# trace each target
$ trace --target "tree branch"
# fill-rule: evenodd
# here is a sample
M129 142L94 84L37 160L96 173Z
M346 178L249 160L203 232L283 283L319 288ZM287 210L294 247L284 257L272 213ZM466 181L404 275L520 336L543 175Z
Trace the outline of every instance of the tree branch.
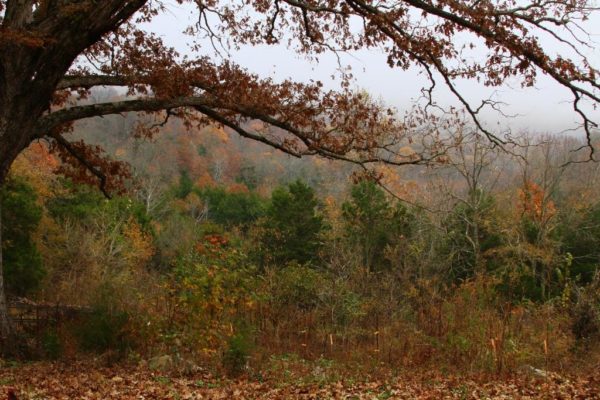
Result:
M126 86L132 83L132 80L120 76L100 75L74 75L72 76L67 76L60 81L56 88L58 90L82 88L90 88L96 86ZM144 83L140 80L136 79L136 83Z
M72 156L77 160L88 170L95 176L99 179L99 188L106 198L110 199L112 198L111 194L107 191L107 176L95 166L89 162L85 155L79 153L71 143L66 140L62 135L58 134L53 134L49 136L53 139L61 146Z
M118 114L126 112L154 112L169 109L184 107L207 106L211 104L205 97L196 96L198 97L182 97L171 99L163 99L151 98L122 101L71 107L52 112L42 117L38 125L41 135L44 135L60 125L82 119L113 114Z

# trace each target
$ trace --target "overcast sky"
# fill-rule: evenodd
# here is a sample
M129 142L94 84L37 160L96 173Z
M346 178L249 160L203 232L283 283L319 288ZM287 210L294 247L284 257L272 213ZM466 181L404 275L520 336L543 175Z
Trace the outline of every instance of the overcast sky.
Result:
M521 114L515 118L506 119L496 113L487 113L485 118L488 124L510 127L514 131L524 130L554 133L573 127L577 120L570 103L569 93L547 78L540 76L535 88L522 89L516 81L509 87L489 89L472 82L460 83L465 94L473 99L488 97L493 91L497 92L495 98L508 104L504 110L509 114ZM351 55L342 55L342 64L352 66L357 88L365 89L374 96L403 111L409 108L427 80L415 70L405 71L388 67L383 52L365 50ZM338 65L334 55L321 56L318 63L309 62L282 46L268 46L248 47L230 53L233 61L262 76L270 76L278 80L289 78L299 81L320 80L329 88L336 89L336 83L331 78ZM180 32L193 21L196 15L194 10L176 4L171 0L167 2L169 11L156 19L149 29L162 36L165 42L175 47L182 53L187 53L187 45L189 38ZM597 69L600 64L600 12L587 22L587 29L591 34L594 49L586 50ZM438 93L438 100L442 103L455 102L450 94L441 89ZM600 120L600 109L592 112L596 120ZM214 55L207 42L207 54Z

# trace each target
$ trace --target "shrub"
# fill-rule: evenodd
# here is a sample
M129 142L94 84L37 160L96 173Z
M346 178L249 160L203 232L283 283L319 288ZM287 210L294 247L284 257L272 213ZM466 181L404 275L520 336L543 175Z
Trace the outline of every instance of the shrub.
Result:
M589 344L590 340L600 335L600 274L597 275L591 285L579 291L576 301L571 310L572 319L571 330L578 343Z
M107 306L101 306L96 309L88 316L77 330L77 335L81 346L83 350L101 353L111 350L116 351L121 354L129 347L130 343L126 330L126 326L130 316L126 312L110 310Z
M181 330L181 339L188 349L200 355L213 355L221 348L227 346L225 339L229 334L230 327L234 326L239 317L253 309L255 288L257 281L255 268L247 263L246 255L232 244L227 237L219 234L207 234L186 256L179 259L175 267L174 272L178 305L177 325Z
M44 356L48 359L54 360L58 359L61 355L63 350L61 341L59 336L57 332L53 330L46 331L41 339L41 346Z
M284 308L291 306L304 310L310 310L314 308L319 304L320 290L322 284L325 280L324 274L319 272L308 266L299 265L295 263L291 263L282 269L270 271L273 275L271 279L272 285L269 289L269 294L272 300L273 305Z
M223 367L229 376L237 376L243 372L246 367L252 347L252 343L249 332L245 329L230 338L227 344L227 347L224 352L222 360Z

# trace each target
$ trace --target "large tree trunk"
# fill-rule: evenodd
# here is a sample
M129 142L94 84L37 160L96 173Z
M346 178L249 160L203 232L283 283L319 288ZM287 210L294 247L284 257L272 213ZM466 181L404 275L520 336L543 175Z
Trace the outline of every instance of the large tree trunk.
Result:
M41 53L40 49L26 49L14 45L12 49L4 49L0 56L0 188L2 188L11 166L17 157L31 142L40 133L37 124L41 115L49 108L54 87L69 66L72 59L68 59L62 63L62 69L38 72L36 66L40 58L50 57ZM14 338L8 314L3 272L2 253L0 249L0 342L2 351L11 350L10 345Z
M49 107L52 89L40 86L33 88L24 83L17 80L17 74L13 72L11 81L5 76L3 81L0 75L0 189L2 189L12 163L23 150L27 148L38 133L37 122L44 111ZM9 353L14 351L14 343L15 337L8 313L7 300L4 282L4 275L1 244L1 232L0 235L0 352ZM18 69L13 65L8 69L6 60L0 60L0 73ZM0 230L2 221L0 215ZM31 96L31 92L38 94Z
M1 346L3 350L7 347L9 339L13 334L12 325L9 318L8 311L4 282L3 260L2 247L2 197L0 194L0 334ZM0 182L0 192L3 186Z
M0 350L4 351L7 346L8 339L12 334L12 327L9 320L7 303L4 282L3 254L2 249L2 198L1 191L3 187L3 183L8 170L8 164L6 167L3 158L0 158ZM0 152L6 152L5 144L7 137L7 119L0 115ZM0 104L1 105L5 104L3 100Z

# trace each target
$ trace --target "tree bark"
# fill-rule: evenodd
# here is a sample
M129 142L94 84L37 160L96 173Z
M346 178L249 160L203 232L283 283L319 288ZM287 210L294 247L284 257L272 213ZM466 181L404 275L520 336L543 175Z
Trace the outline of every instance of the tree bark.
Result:
M9 318L8 311L4 282L3 260L2 245L2 198L0 194L0 344L3 351L7 347L9 338L13 335L12 325ZM0 180L0 190L2 189L3 185Z

